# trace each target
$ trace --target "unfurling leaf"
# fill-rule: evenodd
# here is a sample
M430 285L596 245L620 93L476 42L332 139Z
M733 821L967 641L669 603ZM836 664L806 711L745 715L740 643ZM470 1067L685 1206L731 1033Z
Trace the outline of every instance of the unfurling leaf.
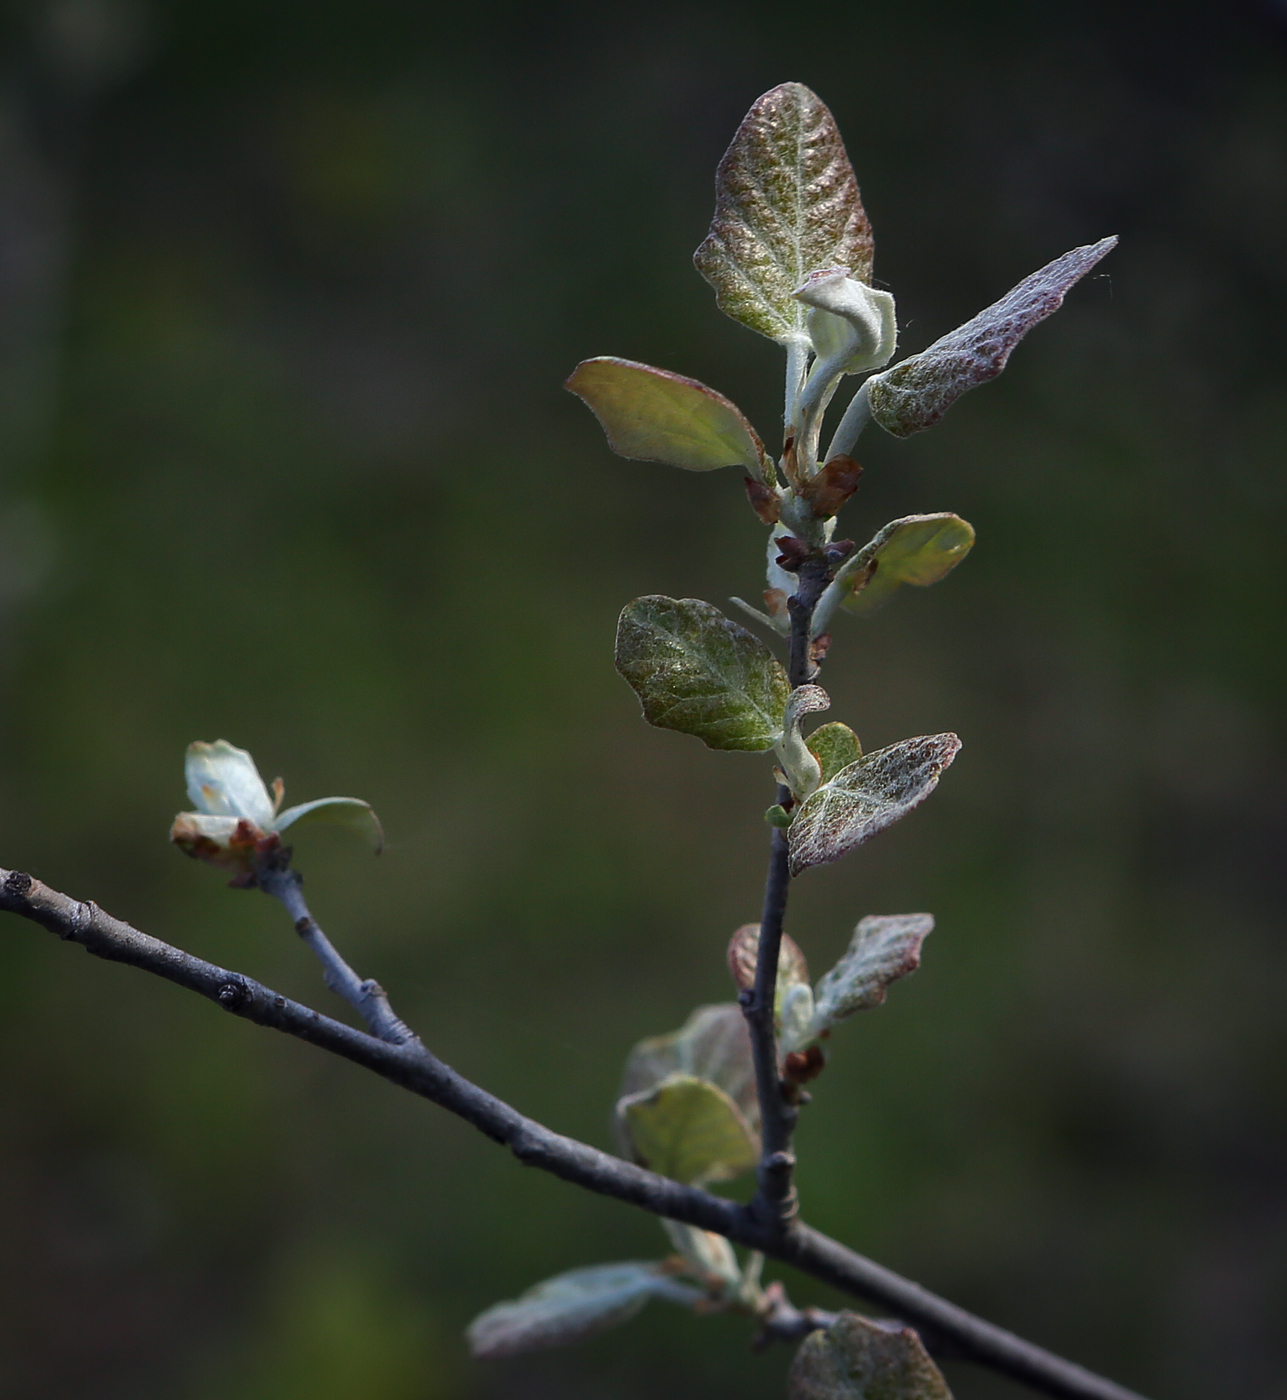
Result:
M627 360L611 357L599 357L582 362L564 384L590 407L602 426L614 451L626 458L659 462L692 471L705 471L736 465L759 480L773 480L773 471L760 438L741 411L725 397L696 380Z
M1106 238L1095 244L1071 250L1025 279L997 302L926 349L867 381L872 417L894 437L906 437L935 425L949 407L967 391L999 375L1016 345L1026 333L1060 307L1068 290L1117 244L1116 237Z
M674 1248L684 1261L693 1275L705 1284L714 1282L729 1290L735 1289L742 1283L742 1274L733 1248L723 1236L677 1221L662 1219L661 1223Z
M651 1089L620 1099L616 1113L637 1161L658 1173L687 1184L700 1184L731 1179L754 1166L758 1156L758 1142L745 1116L725 1091L712 1082L676 1072Z
M822 781L820 764L802 736L801 723L806 716L830 709L830 698L822 688L813 684L805 684L795 688L791 693L786 707L783 732L776 746L778 757L788 785L796 801L802 801L815 791Z
M708 236L695 253L695 266L715 290L718 306L729 316L781 344L807 345L807 307L791 295L810 272L843 264L862 282L871 281L872 235L849 160L831 112L808 87L788 82L759 97L740 126L717 170L715 213Z
M859 1011L878 1006L886 1000L888 984L915 971L919 967L921 946L934 927L933 917L927 913L890 916L868 916L860 921L846 952L835 966L821 978L815 990L815 1006L809 1033L814 1039L843 1019Z
M672 1074L681 1073L707 1080L721 1087L738 1106L753 1129L759 1129L758 1098L749 1035L741 1008L733 1002L697 1007L680 1030L637 1042L627 1059L621 1089L622 1096L630 1096L652 1088Z
M907 814L931 794L943 770L952 762L961 745L957 736L951 733L905 740L865 756L845 768L810 797L799 810L788 832L791 873L796 876L808 868L837 860Z
M901 584L928 586L942 579L964 559L974 543L975 533L972 526L955 514L946 512L905 517L883 527L871 541L845 564L842 573L853 582L842 604L847 610L861 614L872 612L889 599Z
M812 1332L802 1343L793 1362L788 1378L788 1400L951 1400L951 1394L942 1375L926 1351L917 1333L910 1327L875 1322L853 1313L843 1311L829 1329Z
M383 847L383 830L374 810L364 800L342 797L334 797L315 800L288 808L277 816L274 828L280 833L293 826L329 824L343 827L365 836L378 853Z
M822 725L807 738L806 744L819 763L822 774L822 782L827 783L843 768L856 761L862 756L861 746L857 736L849 726L839 721Z
M622 612L617 629L616 667L640 698L646 720L653 725L694 735L715 750L762 751L772 746L781 735L790 687L785 670L765 645L710 604L694 599L677 600L657 595L635 599Z
M475 1318L466 1332L471 1354L478 1359L502 1358L580 1341L626 1321L637 1313L663 1280L656 1263L627 1262L571 1270L546 1280L525 1292L519 1299L496 1304Z

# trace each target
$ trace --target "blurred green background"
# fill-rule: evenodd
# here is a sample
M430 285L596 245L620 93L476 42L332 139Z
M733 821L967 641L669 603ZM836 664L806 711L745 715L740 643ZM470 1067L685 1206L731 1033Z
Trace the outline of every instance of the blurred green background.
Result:
M966 747L931 804L856 857L801 879L788 925L821 973L864 913L932 909L939 921L920 974L840 1035L798 1139L810 1221L958 1301L1157 1398L1287 1396L1287 953L1281 931L1287 365L1287 8L1191 3L603 6L326 0L60 0L6 8L0 88L0 858L195 952L335 1011L280 910L167 846L187 741L223 737L248 747L295 801L337 792L370 798L391 835L379 861L324 831L299 842L319 920L448 1061L537 1117L603 1146L622 1057L636 1038L676 1027L695 1003L729 998L723 943L759 907L766 765L647 728L610 662L615 614L635 594L755 595L763 536L731 472L698 477L617 459L561 381L581 357L616 353L698 376L736 399L770 434L779 405L778 351L720 316L688 259L708 224L714 163L751 100L788 77L817 88L839 117L877 234L877 278L898 295L904 348L919 349L1064 249L1118 232L1122 246L1018 352L1009 371L914 441L864 438L865 485L841 521L860 540L898 514L954 509L975 523L979 545L951 580L840 629L826 685L867 746L953 728ZM685 1400L782 1396L786 1350L751 1357L746 1324L653 1306L626 1329L578 1349L482 1367L467 1360L460 1333L475 1311L565 1267L664 1252L653 1220L528 1171L456 1120L342 1063L234 1020L196 998L6 919L0 944L0 1389L15 1400ZM1017 1397L1010 1383L958 1365L948 1375L963 1400ZM820 1285L789 1278L796 1301L838 1302Z

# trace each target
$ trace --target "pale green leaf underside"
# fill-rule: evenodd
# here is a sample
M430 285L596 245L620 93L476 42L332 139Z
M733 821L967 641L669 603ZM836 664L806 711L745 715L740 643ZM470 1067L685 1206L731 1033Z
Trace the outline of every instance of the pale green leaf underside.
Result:
M639 696L646 720L655 726L692 734L715 750L761 751L773 746L781 733L790 687L785 670L763 643L703 600L678 600L656 595L633 600L621 613L616 640L616 667Z
M628 1056L621 1086L621 1096L630 1096L649 1090L674 1073L683 1073L712 1082L724 1090L737 1105L754 1131L759 1126L758 1100L749 1034L741 1008L735 1003L722 1003L697 1007L680 1030L638 1041Z
M672 1245L696 1277L704 1281L716 1280L726 1288L735 1288L741 1283L742 1275L734 1250L726 1238L715 1233L676 1221L662 1219L661 1224Z
M294 826L327 824L345 827L363 836L371 842L377 852L382 849L384 840L382 827L371 806L363 800L344 797L331 797L316 800L290 807L279 814L272 825L279 834Z
M791 295L811 271L839 265L850 267L858 280L871 281L872 235L849 160L833 116L815 93L800 83L786 83L761 96L747 114L717 170L715 213L708 236L695 253L695 266L715 290L718 305L727 315L779 343L804 343L808 308Z
M475 1318L465 1333L473 1356L482 1359L496 1359L577 1342L630 1319L644 1304L660 1282L657 1264L627 1262L572 1270L549 1279L528 1290L518 1299L497 1304Z
M951 1400L951 1394L942 1375L926 1351L917 1333L912 1328L874 1322L854 1313L842 1312L829 1330L812 1332L803 1342L793 1362L788 1378L788 1400Z
M921 945L934 927L933 917L927 913L890 916L867 916L858 924L848 949L836 965L821 978L815 990L814 1014L809 1032L816 1036L853 1013L880 1005L886 1000L888 986L894 981L915 971L919 965Z
M768 473L767 456L758 434L738 408L725 397L696 380L623 359L600 357L582 362L564 385L588 405L605 431L613 451L626 458L659 462L691 471L706 471L734 465L759 479Z
M1116 237L1108 237L1095 244L1071 250L1025 279L997 302L927 348L868 381L869 402L874 419L891 434L904 438L934 425L960 396L1001 373L1013 349L1028 331L1060 307L1068 290L1117 244Z
M942 579L964 559L974 543L975 533L972 526L955 514L948 512L906 517L887 524L844 570L854 581L854 590L845 597L843 605L849 611L860 614L870 613L886 602L902 584L928 586Z
M836 860L893 824L925 800L934 789L942 771L952 762L961 745L958 737L951 733L905 740L870 754L849 765L805 801L788 831L791 871L794 876L809 868Z
M756 1139L743 1114L726 1092L710 1081L677 1072L651 1089L619 1100L617 1112L637 1160L658 1173L687 1184L729 1180L754 1166L758 1155Z
M842 769L862 757L861 745L854 731L846 724L836 721L821 726L808 736L806 744L820 764L823 783L829 782Z

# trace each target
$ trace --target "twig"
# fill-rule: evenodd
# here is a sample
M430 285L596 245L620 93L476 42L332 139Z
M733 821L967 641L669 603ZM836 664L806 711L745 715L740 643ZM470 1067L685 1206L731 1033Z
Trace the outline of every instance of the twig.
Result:
M661 1176L548 1129L460 1076L418 1044L390 1044L298 1004L241 974L218 967L141 932L89 903L75 901L25 874L0 870L0 908L34 921L65 940L76 942L98 957L138 967L202 995L236 1015L335 1053L455 1113L494 1141L508 1146L519 1160L589 1190L716 1233L795 1267L852 1295L875 1302L922 1331L928 1344L989 1367L1062 1400L1142 1400L1138 1395L974 1316L801 1223L785 1234L765 1226L746 1206Z
M749 993L743 993L742 1004L750 1035L761 1121L762 1150L757 1175L757 1192L750 1208L768 1227L780 1232L788 1230L798 1214L799 1204L792 1178L795 1160L790 1144L799 1113L794 1101L786 1095L780 1076L775 1021L777 971L790 878L786 832L773 830L758 943L755 982ZM814 611L831 578L830 563L822 553L814 553L799 564L797 589L788 604L791 619L789 676L793 689L812 681L819 671L811 656L811 624ZM791 794L779 787L778 804L788 802Z
M420 1044L418 1037L394 1012L383 988L374 980L360 978L326 936L311 914L302 892L302 877L284 862L261 865L255 872L256 886L282 903L292 920L296 932L321 962L326 985L359 1012L374 1037L392 1044Z

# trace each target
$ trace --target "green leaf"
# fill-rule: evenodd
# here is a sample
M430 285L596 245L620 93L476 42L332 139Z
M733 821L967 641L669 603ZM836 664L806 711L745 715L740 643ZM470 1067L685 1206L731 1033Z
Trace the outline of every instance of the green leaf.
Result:
M755 1165L758 1155L758 1143L744 1115L726 1092L711 1081L676 1072L651 1089L620 1099L616 1110L637 1161L657 1172L685 1184L701 1184L732 1179Z
M734 1251L728 1240L721 1235L673 1220L662 1219L661 1223L674 1248L684 1261L691 1273L705 1285L716 1284L727 1290L736 1290L742 1282L742 1274Z
M951 1394L942 1375L929 1356L915 1330L896 1323L880 1323L843 1311L829 1329L813 1332L801 1343L788 1377L788 1400L951 1400Z
M343 797L329 797L296 805L280 813L273 823L273 829L280 833L293 826L325 824L342 826L356 832L369 840L377 852L382 851L384 840L382 827L370 804L358 799Z
M753 1129L759 1129L758 1098L749 1035L741 1008L733 1002L697 1007L680 1030L637 1042L627 1059L620 1094L627 1097L652 1088L676 1072L691 1075L715 1083L731 1097Z
M577 1342L624 1322L640 1310L662 1280L656 1263L627 1262L576 1269L550 1278L526 1291L519 1299L496 1304L475 1318L465 1333L473 1356L480 1359L496 1359Z
M695 253L695 266L715 290L718 307L735 320L782 344L807 345L807 307L791 294L812 271L844 265L862 282L871 282L872 234L840 133L829 110L811 90L799 83L786 83L761 96L747 114L717 170L715 213L708 236Z
M862 749L857 736L849 726L839 721L822 725L806 738L806 744L820 764L823 783L829 782L843 768L854 762L862 756Z
M792 876L814 866L835 861L900 819L926 799L933 790L943 770L952 762L961 745L956 735L949 733L906 740L869 754L845 768L804 802L788 833Z
M722 395L694 379L619 358L599 357L582 362L564 385L590 407L606 433L611 448L623 457L662 463L692 471L707 471L735 465L759 480L772 479L773 470L759 436L740 410Z
M1108 237L1095 244L1071 250L1028 277L997 302L926 349L868 380L869 401L874 419L893 436L903 438L933 426L961 395L1000 374L1014 348L1027 332L1060 307L1068 290L1117 244L1116 237Z
M765 645L710 604L694 599L676 600L657 595L636 599L622 611L617 630L616 667L640 698L645 719L653 725L694 735L715 750L762 751L772 746L781 735L790 687L785 670Z
M926 913L890 916L868 916L860 921L846 952L835 966L821 978L815 990L815 1009L808 1033L815 1038L843 1019L859 1011L878 1006L886 1000L888 986L894 981L913 972L919 967L922 943L934 927L934 918Z
M843 578L853 580L842 606L858 615L873 612L890 598L902 583L925 587L942 579L966 557L976 537L972 525L951 512L906 517L886 525L842 570Z

